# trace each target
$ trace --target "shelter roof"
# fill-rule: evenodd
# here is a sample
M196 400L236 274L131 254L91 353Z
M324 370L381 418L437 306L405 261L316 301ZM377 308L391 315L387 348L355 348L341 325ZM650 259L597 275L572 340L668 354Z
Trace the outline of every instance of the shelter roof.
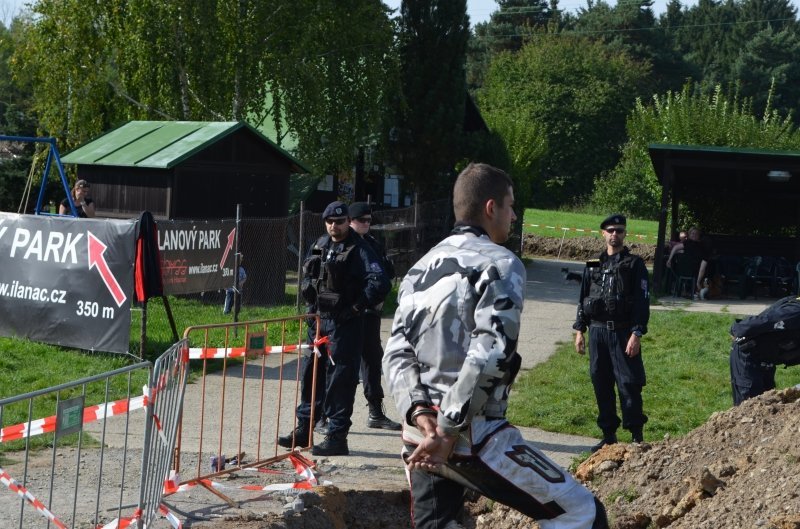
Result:
M712 179L720 176L728 180L738 174L757 180L759 184L768 181L768 171L788 171L798 176L792 180L800 180L800 151L775 151L762 149L688 145L649 144L649 151L652 163L660 183L664 186L671 171L676 180L687 179Z
M151 121L132 121L95 139L62 157L64 163L168 169L173 167L210 145L244 128L289 160L297 173L310 172L306 166L247 123L241 122L152 121Z

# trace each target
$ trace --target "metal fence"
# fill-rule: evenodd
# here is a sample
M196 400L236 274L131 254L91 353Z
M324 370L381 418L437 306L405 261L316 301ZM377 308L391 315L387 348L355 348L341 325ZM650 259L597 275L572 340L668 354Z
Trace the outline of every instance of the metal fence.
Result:
M127 411L144 407L142 384L146 384L151 363L144 362L69 383L0 400L0 439L3 457L0 472L0 511L4 528L85 527L87 522L100 525L125 515L125 510L138 504L144 437L129 435L133 428ZM123 449L112 449L107 445L105 420L93 436L84 434L83 423L116 415L121 415L123 434L131 440ZM121 392L125 395L119 400L110 403L109 395ZM86 402L99 397L100 404L87 407Z
M286 318L188 327L183 334L189 342L189 358L201 374L194 386L199 389L186 398L180 427L174 469L180 473L173 486L174 492L197 486L204 487L230 504L236 503L229 497L237 492L214 481L216 477L245 469L255 470L294 457L301 457L298 451L287 452L276 444L278 436L292 431L297 425L294 411L300 399L300 367L303 356L314 354L315 346L307 343L307 315ZM249 490L281 490L278 483L262 486L267 474L252 474L257 480L247 486ZM307 450L312 445L313 433L308 438L297 440L297 450ZM278 480L283 479L282 473L271 476ZM310 387L317 388L313 379Z
M239 252L248 277L241 289L242 303L254 305L279 305L296 303L298 299L287 295L287 286L297 285L302 262L311 245L326 232L321 214L305 211L299 214L282 218L248 218L245 210L240 226ZM373 216L375 220L370 232L385 243L390 258L394 261L398 276L404 275L410 266L429 249L448 234L453 225L452 201L448 198L436 201L418 204L412 207L380 210L376 204ZM198 295L205 303L218 304L222 312L225 299L225 289Z
M185 340L173 345L157 359L151 372L151 362L144 362L60 385L0 400L0 527L24 529L55 527L62 529L92 527L152 526L152 522L163 514L161 502L165 480L170 473L178 421L187 380L188 352Z

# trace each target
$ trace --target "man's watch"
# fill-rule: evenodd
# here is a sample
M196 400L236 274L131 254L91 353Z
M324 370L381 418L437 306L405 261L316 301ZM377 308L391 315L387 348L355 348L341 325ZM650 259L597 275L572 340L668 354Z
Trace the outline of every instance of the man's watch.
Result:
M640 330L635 330L631 333L634 335L640 338L644 335L643 334Z

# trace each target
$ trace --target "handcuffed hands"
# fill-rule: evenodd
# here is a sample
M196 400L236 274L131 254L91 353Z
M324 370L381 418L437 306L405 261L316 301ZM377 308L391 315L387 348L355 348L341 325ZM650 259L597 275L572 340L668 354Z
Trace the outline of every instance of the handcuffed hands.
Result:
M447 461L452 453L456 442L456 436L451 436L446 434L437 426L434 432L427 434L411 455L407 458L406 462L410 470L423 470L428 471L435 470Z

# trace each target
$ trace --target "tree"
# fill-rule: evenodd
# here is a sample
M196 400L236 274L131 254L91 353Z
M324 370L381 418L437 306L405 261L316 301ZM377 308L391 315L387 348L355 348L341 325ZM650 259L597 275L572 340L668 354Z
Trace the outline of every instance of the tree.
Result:
M652 9L652 0L640 0L619 2L613 7L601 0L580 11L577 20L569 28L590 38L599 39L615 50L623 51L636 61L649 63L652 68L651 84L646 88L647 92L660 91L679 88L691 72L679 53L672 49L664 31L659 31Z
M102 4L77 0L41 0L31 7L36 16L21 20L21 38L12 58L13 72L16 78L32 88L32 106L38 118L38 134L58 137L58 148L64 152L107 130L119 115L113 103L113 92L106 81L107 63L104 51L107 47L107 37Z
M298 155L318 170L351 164L353 151L366 134L379 130L384 91L395 86L394 62L390 59L393 34L386 7L380 2L295 0L217 0L209 3L189 0L110 0L103 2L82 2L78 0L39 0L32 5L36 16L27 22L28 43L18 56L18 69L33 80L35 105L41 116L43 130L58 137L69 148L130 119L248 121L256 125L267 119L284 120L299 139Z
M522 48L526 38L537 28L543 28L552 20L557 8L557 0L553 0L553 4L549 6L547 0L497 0L498 10L491 14L489 21L477 24L470 39L467 57L467 74L469 88L473 91L480 87L491 59L497 54L503 51L517 51Z
M19 24L13 21L11 28L7 29L0 22L0 134L12 136L34 136L36 132L36 121L30 106L30 87L14 79L11 73L10 62L15 49L19 43ZM30 144L15 142L0 142L0 211L18 211L30 169L34 146Z
M479 99L481 110L488 116L519 115L521 120L537 124L544 132L546 139L539 142L549 146L532 189L534 204L541 206L557 206L590 194L594 177L616 165L620 146L625 142L625 118L649 72L648 66L636 62L623 52L612 52L603 43L564 33L537 35L516 54L506 52L498 55L492 63Z
M800 105L800 64L796 61L800 54L800 35L788 27L778 31L768 26L752 38L742 49L732 68L732 75L741 83L743 96L752 98L755 110L763 112L769 105L783 115L791 115ZM774 93L772 99L768 101L770 93Z
M442 192L450 193L453 170L462 153L462 135L466 97L465 58L468 29L465 0L404 0L401 6L400 26L401 98L394 106L397 110L394 132L390 135L394 160L423 200L431 198Z
M752 111L751 101L734 90L725 93L719 84L711 90L687 82L682 91L653 96L652 103L648 105L639 99L628 120L627 128L629 139L623 150L623 157L608 177L597 181L592 201L598 208L623 212L643 218L657 219L660 206L661 188L649 157L648 144L655 143L758 148L776 150L797 150L800 146L800 136L790 120L768 107L762 118L758 118ZM693 198L699 202L694 205L696 212L708 206L706 196L700 192Z

